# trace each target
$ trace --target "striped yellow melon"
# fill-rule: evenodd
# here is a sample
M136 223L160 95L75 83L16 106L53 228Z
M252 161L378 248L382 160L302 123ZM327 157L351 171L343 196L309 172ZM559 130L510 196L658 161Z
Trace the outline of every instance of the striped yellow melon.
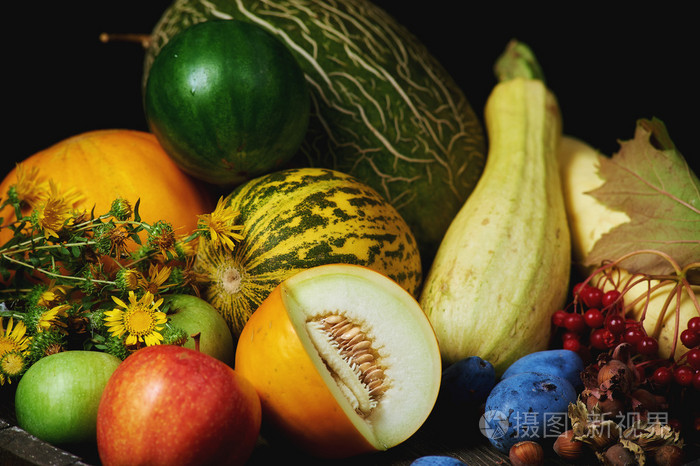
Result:
M351 176L331 169L300 168L277 171L249 181L235 189L224 201L228 209L237 213L236 223L243 226L243 238L230 252L213 241L205 241L200 245L194 268L204 281L203 295L227 320L234 336L238 335L252 313L279 283L299 271L323 264L340 263L363 265L388 276L416 297L422 278L421 260L416 241L410 229L397 210L370 187Z

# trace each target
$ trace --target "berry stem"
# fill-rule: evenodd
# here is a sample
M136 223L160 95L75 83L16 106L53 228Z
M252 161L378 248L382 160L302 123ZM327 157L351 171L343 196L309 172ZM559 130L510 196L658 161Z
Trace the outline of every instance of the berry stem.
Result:
M673 341L671 351L671 358L674 358L677 346L678 338L680 330L680 311L683 287L678 284L674 289L675 293L670 293L665 303L660 317L657 321L654 331L660 334L662 321L671 299L674 294L676 295L676 301L675 324Z
M631 257L641 254L652 254L657 255L665 259L673 268L675 272L675 277L679 277L684 274L684 270L682 270L678 263L670 256L662 251L650 249L643 249L628 253L624 255L612 262L612 264L618 264L623 261Z
M682 289L677 283L672 290L668 295L665 300L658 317L652 335L657 338L660 334L662 325L667 311L673 298L675 297L677 298L676 307L676 317L679 318L680 313L681 293Z
M671 350L671 357L675 356L680 329L681 302L684 289L700 316L700 306L694 290L694 286L688 278L692 271L700 270L700 262L691 263L682 268L672 257L662 251L650 249L642 249L625 254L617 259L603 264L585 279L582 285L586 286L594 277L601 276L598 280L597 286L601 287L608 281L620 292L621 296L627 294L630 290L646 281L647 285L646 293L642 293L630 302L626 302L621 311L623 317L644 299L644 305L638 322L643 322L646 317L650 301L654 292L672 284L655 323L654 329L650 336L658 339L661 333L666 314L675 297L675 315L674 338ZM653 254L661 257L668 262L675 272L674 274L653 274L635 273L630 275L623 285L619 275L615 280L614 273L623 261L639 254ZM573 300L578 301L579 296L575 296ZM652 279L657 283L652 285Z
M694 304L696 309L698 310L698 314L700 315L700 305L693 289L693 286L688 279L689 272L692 270L700 270L700 262L696 262L687 265L683 270L681 281L689 297Z

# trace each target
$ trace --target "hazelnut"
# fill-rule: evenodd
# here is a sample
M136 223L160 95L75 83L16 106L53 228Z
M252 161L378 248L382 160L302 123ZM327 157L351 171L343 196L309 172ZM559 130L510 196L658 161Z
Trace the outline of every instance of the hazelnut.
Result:
M600 410L602 417L606 419L613 419L620 416L624 416L624 414L627 410L628 403L626 398L615 392L602 391L595 394L590 394L585 400L588 410L591 411L597 406Z
M584 449L584 443L573 438L574 436L573 430L569 430L559 435L554 443L553 448L556 454L563 459L570 460L576 460L582 456Z
M683 450L679 446L673 445L663 445L654 451L653 456L655 463L659 466L681 466L684 462L684 457Z
M589 443L593 450L601 450L605 449L611 445L618 442L621 433L621 429L620 425L611 420L598 421L590 421L586 430L587 442Z
M631 466L637 464L634 454L620 443L616 443L608 448L602 456L604 464L611 466Z
M629 393L634 382L634 377L632 372L628 366L623 362L616 359L612 359L602 366L599 371L597 381L600 388L604 390L618 389L624 393Z
M544 464L544 452L542 446L538 443L534 441L521 441L512 446L509 451L509 457L510 461L513 466L538 466Z

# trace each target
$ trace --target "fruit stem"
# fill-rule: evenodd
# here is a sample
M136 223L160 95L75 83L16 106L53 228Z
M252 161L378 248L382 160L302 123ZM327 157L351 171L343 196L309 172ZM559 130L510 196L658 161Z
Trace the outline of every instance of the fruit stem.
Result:
M191 337L194 341L195 350L198 352L200 352L200 344L201 332L194 333L196 334L191 335Z
M528 46L516 40L511 40L507 45L505 51L496 61L494 69L497 79L501 82L507 81L516 78L521 78L537 80L545 82L543 71L535 56Z
M121 42L139 42L144 49L148 48L150 43L151 37L149 34L125 33L108 33L104 32L100 34L99 39L102 43L112 42L116 41Z

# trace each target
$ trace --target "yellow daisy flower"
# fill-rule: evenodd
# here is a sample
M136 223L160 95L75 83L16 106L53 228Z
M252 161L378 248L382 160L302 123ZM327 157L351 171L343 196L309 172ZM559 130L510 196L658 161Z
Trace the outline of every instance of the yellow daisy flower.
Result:
M51 307L56 305L65 299L69 292L72 287L65 285L55 285L55 280L52 280L49 285L47 289L41 293L37 302L38 305L50 308Z
M11 383L13 378L15 378L19 376L25 368L26 360L23 354L19 352L13 351L0 356L0 385L2 385L6 382Z
M110 247L108 255L118 258L128 255L129 249L129 233L125 226L121 225L115 225L114 228L111 228L102 235L102 238L106 238L109 242Z
M17 180L15 186L15 191L18 197L19 201L26 205L30 210L37 206L46 196L46 183L39 178L39 170L36 166L27 168L24 163L17 163L16 170Z
M221 196L214 211L209 214L198 215L198 230L207 233L211 241L222 246L232 251L235 245L235 241L240 241L245 238L239 232L243 230L244 226L235 224L235 219L239 213L227 207Z
M26 327L23 321L18 321L15 326L14 319L10 317L7 327L4 326L4 321L0 317L0 356L8 352L14 351L18 351L22 352L27 350L30 343L30 339L26 334Z
M143 342L146 346L159 345L163 339L161 332L167 320L167 315L158 309L163 302L162 298L156 301L150 292L146 292L139 300L133 291L129 291L128 304L116 297L111 297L118 306L110 311L105 312L105 323L110 333L117 338L126 334L125 346L133 346Z
M116 282L119 287L125 290L134 290L138 288L141 281L144 279L142 274L138 270L130 268L126 268L118 270L117 275Z
M43 312L39 318L37 325L37 330L40 332L49 330L52 328L56 328L65 329L67 326L66 322L61 319L68 318L67 310L72 307L68 304L63 304L52 307Z
M50 190L47 200L38 207L38 212L37 221L39 225L44 231L45 238L54 237L58 238L58 233L71 217L72 206L68 202L65 197L60 194L56 185L53 180L49 180Z
M156 295L164 287L164 283L167 281L171 274L172 268L168 266L159 267L157 264L151 264L149 267L148 279L142 276L139 280L139 286L151 294Z
M0 317L0 359L3 359L5 355L12 353L20 356L26 353L30 343L30 339L26 334L26 327L23 321L19 321L15 326L13 318L10 317L7 327L4 326L4 320ZM11 374L11 368L16 367L17 357L12 357L8 359L8 370L7 374ZM0 385L4 384L6 380L5 374L0 373Z
M57 192L60 192L60 196L64 201L71 209L76 210L81 203L85 200L85 196L72 186L64 191L58 183L57 186ZM85 210L84 208L79 210L84 214ZM53 180L49 180L50 184Z
M193 240L181 240L178 244L182 252L182 255L188 258L193 257L196 255L198 248L198 241Z

